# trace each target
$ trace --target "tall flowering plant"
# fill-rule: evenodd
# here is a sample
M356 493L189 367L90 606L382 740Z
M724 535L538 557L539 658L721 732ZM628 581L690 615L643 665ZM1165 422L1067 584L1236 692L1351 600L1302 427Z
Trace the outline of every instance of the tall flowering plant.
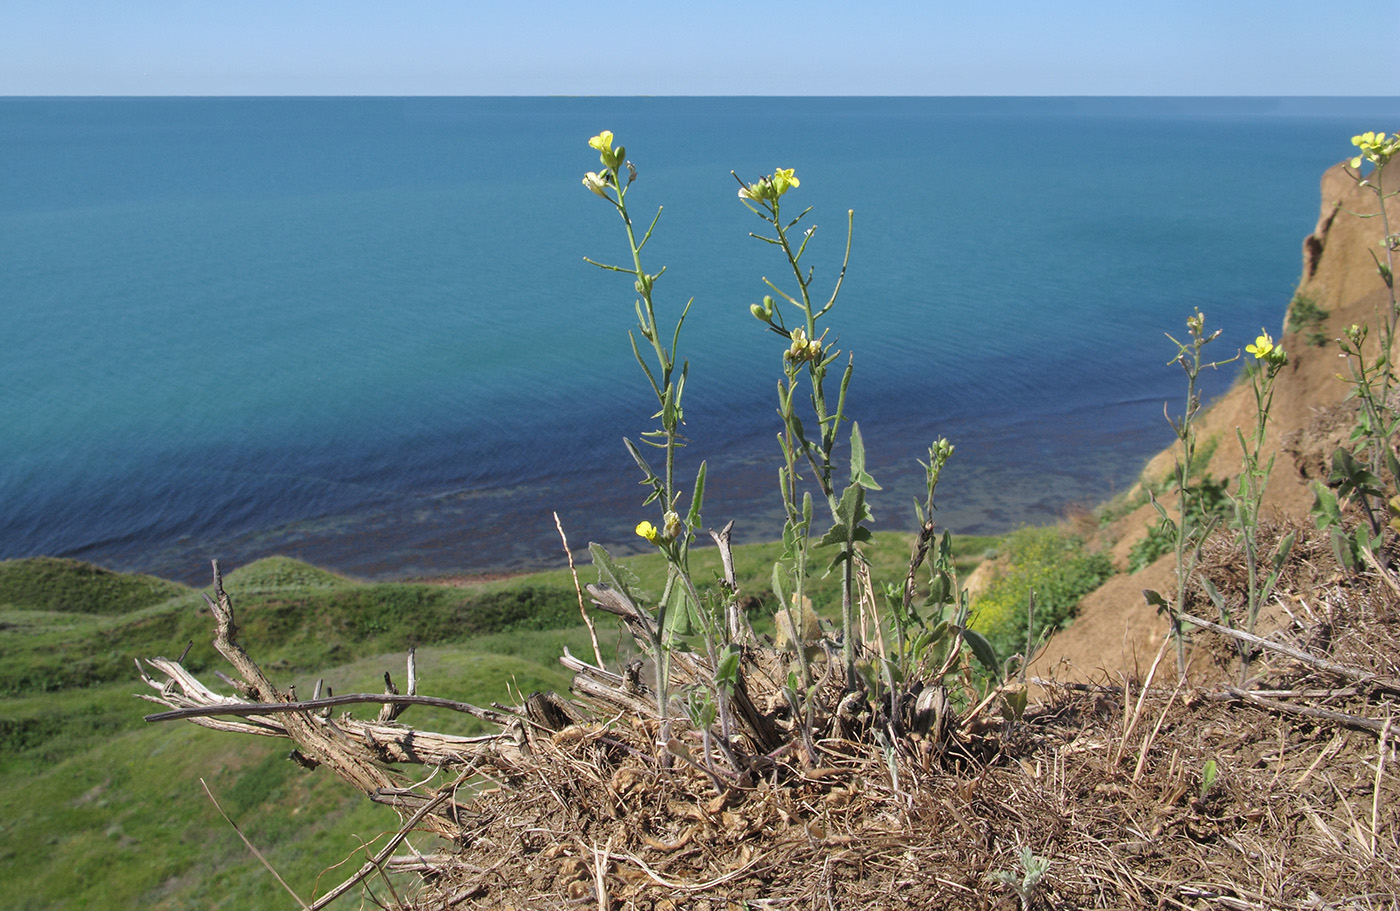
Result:
M1356 569L1364 562L1386 569L1391 562L1385 543L1400 530L1400 462L1395 453L1396 436L1400 429L1400 409L1396 405L1397 375L1394 365L1394 348L1400 311L1395 288L1395 254L1400 248L1400 233L1393 232L1385 202L1400 193L1400 188L1387 188L1393 181L1393 161L1400 152L1400 135L1368 131L1351 138L1358 153L1348 161L1349 171L1359 187L1375 196L1376 212L1352 213L1362 218L1379 218L1381 227L1380 254L1372 252L1377 272L1388 291L1389 302L1377 316L1378 337L1374 348L1367 344L1372 330L1368 324L1351 325L1337 341L1349 367L1350 397L1359 400L1358 421L1351 437L1352 447L1340 447L1334 452L1328 486L1316 485L1315 513L1320 527L1330 528L1334 551L1342 564ZM1350 533L1344 529L1340 500L1358 504L1365 522Z

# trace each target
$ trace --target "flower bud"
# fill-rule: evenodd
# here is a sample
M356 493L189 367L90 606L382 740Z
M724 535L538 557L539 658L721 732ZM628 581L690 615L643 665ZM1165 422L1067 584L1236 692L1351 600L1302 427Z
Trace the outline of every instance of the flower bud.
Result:
M663 516L664 523L663 536L670 541L679 538L683 531L682 521L676 512L672 511L667 511Z
M749 309L752 315L758 320L765 323L769 321L769 314L766 313L761 305L757 304L752 304Z

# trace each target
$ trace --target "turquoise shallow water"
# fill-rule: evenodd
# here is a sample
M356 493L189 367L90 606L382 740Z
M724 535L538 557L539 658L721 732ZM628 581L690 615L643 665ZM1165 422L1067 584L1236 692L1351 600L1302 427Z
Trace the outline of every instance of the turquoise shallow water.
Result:
M1091 502L1131 482L1145 457L1169 440L1161 401L1181 394L1166 338L1199 306L1233 349L1280 323L1300 267L1299 245L1316 220L1321 170L1348 154L1350 135L1400 120L1397 99L0 99L0 534L0 559L45 552L203 581L210 556L235 564L276 551L373 578L534 567L557 563L556 510L577 546L591 539L629 548L642 497L620 439L647 430L651 411L625 336L632 323L630 282L582 263L627 256L617 218L578 182L597 163L586 138L612 128L640 168L634 206L665 205L648 264L669 266L656 300L673 314L690 296L687 472L709 459L711 523L737 518L743 538L775 535L773 398L782 346L746 314L781 264L745 233L759 225L735 200L733 177L795 167L818 228L812 254L820 279L834 277L848 207L857 210L853 261L832 330L857 360L851 400L887 494L875 503L880 525L904 525L928 441L946 435L959 447L940 496L941 521L959 532L992 532L1057 516L1070 502Z

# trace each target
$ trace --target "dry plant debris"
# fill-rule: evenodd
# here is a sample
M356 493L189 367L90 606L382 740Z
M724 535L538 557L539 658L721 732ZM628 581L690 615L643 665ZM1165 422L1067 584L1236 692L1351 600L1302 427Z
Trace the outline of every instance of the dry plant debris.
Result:
M1002 718L997 691L975 708L949 694L963 716L933 725L896 724L878 709L843 718L847 697L839 680L829 683L824 720L806 745L771 685L778 657L755 645L745 662L749 721L733 737L746 766L726 771L710 760L714 745L680 722L660 750L654 704L636 667L618 675L568 655L578 675L572 698L538 693L516 709L482 709L409 694L351 697L386 705L374 723L329 715L334 699L301 701L279 691L236 644L231 604L215 576L216 645L238 672L235 697L216 694L171 660L151 659L145 679L170 716L221 730L291 738L307 765L323 765L407 818L404 835L440 837L432 854L382 852L337 890L309 905L315 909L383 869L415 876L385 908L762 909L1031 908L1376 909L1400 907L1400 795L1393 714L1400 687L1400 594L1383 573L1342 574L1318 537L1300 528L1299 541L1241 685L1238 642L1203 627L1194 632L1195 677L1179 682L1160 659L1141 677L1088 684L1035 680L1044 701ZM452 738L399 725L391 707L418 702L480 713L502 728L489 737ZM1208 546L1202 565L1229 594L1229 543ZM405 773L414 763L435 770L426 783ZM706 674L702 659L692 656L690 674Z

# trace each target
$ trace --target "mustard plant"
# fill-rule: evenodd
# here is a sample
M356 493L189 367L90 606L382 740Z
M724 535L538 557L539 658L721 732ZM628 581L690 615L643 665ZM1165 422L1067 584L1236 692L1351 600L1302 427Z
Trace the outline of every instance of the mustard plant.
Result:
M1186 320L1190 341L1185 344L1169 334L1168 338L1177 346L1177 354L1167 365L1179 365L1187 376L1187 391L1184 410L1180 418L1168 419L1182 448L1175 462L1172 481L1177 495L1177 519L1173 520L1165 506L1153 495L1151 501L1174 539L1176 587L1174 601L1168 602L1158 591L1144 590L1147 601L1167 616L1177 655L1178 671L1184 675L1186 669L1184 632L1181 618L1189 582L1199 561L1201 546L1218 520L1195 507L1193 501L1200 495L1190 482L1190 468L1196 455L1197 435L1195 424L1201 408L1198 380L1204 369L1214 369L1237 360L1239 355L1222 361L1206 362L1203 357L1203 349L1219 337L1222 329L1206 335L1204 315L1198 310Z
M853 360L847 357L833 402L828 393L827 380L843 353L826 342L827 329L818 325L836 304L849 262L854 214L848 210L845 255L830 295L822 304L813 299L814 270L802 262L816 227L802 228L794 245L794 233L811 210L809 206L788 221L782 211L782 196L801 185L793 170L780 168L750 184L740 180L739 201L766 223L765 233L751 233L751 237L780 248L793 279L793 294L765 276L762 281L778 298L768 295L749 308L752 315L787 343L782 353L783 378L778 385L778 411L784 425L778 439L783 460L778 477L785 510L783 537L785 569L775 565L774 586L785 611L801 610L813 549L817 545L838 547L828 569L842 572L841 631L846 686L854 686L857 679L855 664L861 645L855 615L855 569L860 557L856 545L869 540L867 492L881 489L866 470L864 444L856 423L850 430L849 482L838 492L834 478L836 469L834 453L845 418L846 395L853 373ZM829 509L833 525L814 542L812 495L801 484L807 467ZM814 426L810 434L800 415L798 404L805 390ZM803 662L804 685L810 682L810 671ZM783 597L790 585L791 598Z
M1370 325L1354 324L1337 340L1349 367L1351 389L1347 397L1359 400L1358 421L1351 438L1353 449L1339 448L1334 452L1329 484L1336 492L1315 484L1317 499L1314 510L1320 528L1329 528L1335 553L1342 565L1356 569L1365 557L1384 568L1390 564L1383 545L1400 524L1400 499L1393 493L1400 489L1400 464L1393 448L1400 425L1400 409L1394 404L1397 378L1392 357L1399 315L1394 278L1395 253L1400 247L1400 234L1392 232L1385 200L1400 194L1400 189L1386 190L1390 163L1400 152L1400 136L1368 131L1351 138L1359 153L1349 161L1349 171L1360 187L1375 196L1377 211L1352 214L1362 218L1380 218L1382 256L1371 251L1376 268L1389 294L1388 303L1376 318L1379 334L1374 354L1366 353ZM1358 503L1366 523L1348 535L1343 526L1339 499ZM1367 163L1373 168L1368 175L1361 173Z
M929 448L924 501L915 504L920 526L903 583L883 586L893 610L895 648L885 652L885 629L860 545L871 540L868 492L880 489L868 471L860 429L844 412L853 362L829 341L826 320L839 295L850 257L854 213L848 212L844 257L829 296L819 301L813 297L814 270L804 260L815 228L801 226L810 208L790 219L782 210L782 198L801 185L793 169L781 169L740 187L739 198L768 227L753 236L780 249L790 280L762 279L770 292L750 312L782 340L779 404L780 487L785 510L783 553L771 576L779 616L777 655L759 648L738 607L733 575L699 592L689 568L689 549L701 528L706 466L701 462L687 507L676 480L676 453L684 445L682 399L688 367L678 353L688 302L673 324L660 325L652 295L663 270L648 273L641 256L659 221L660 209L642 233L634 227L627 196L638 172L609 131L591 138L603 170L585 174L583 186L612 205L623 223L632 265L591 264L633 278L637 327L629 333L633 353L656 399L659 426L643 434L641 443L663 452L665 470L654 471L642 445L624 441L650 489L644 505L656 503L660 517L639 522L635 532L666 557L667 586L652 616L631 593L637 581L599 545L590 545L603 587L591 588L598 605L622 617L654 661L660 745L674 758L705 770L719 787L748 773L737 730L749 731L749 744L780 753L787 748L747 695L745 678L750 669L781 686L809 763L817 761L817 721L839 718L849 733L861 725L873 694L885 716L879 737L928 728L933 719L946 719L943 680L956 672L968 682L969 653L992 672L999 666L987 639L967 628L968 596L958 585L950 535L935 536L932 516L937 483L954 447L942 439ZM825 547L833 553L825 570L840 573L842 596L840 643L843 673L838 679L834 650L810 607L807 586L818 551ZM703 751L698 761L685 739L671 734L672 723L689 724ZM841 681L839 706L822 702L823 686L834 679ZM861 641L866 607L873 616L875 653ZM916 607L919 571L928 565L928 597ZM819 533L814 516L817 495L832 518ZM820 680L810 663L826 659ZM671 687L672 665L684 672ZM836 452L842 443L849 447L842 462ZM729 529L714 536L723 547ZM699 637L704 653L691 649Z
M613 206L624 226L632 265L621 266L585 260L601 269L631 275L635 292L636 331L628 331L632 350L656 399L660 426L642 433L642 443L660 451L665 464L661 472L654 471L640 447L629 438L623 441L651 490L642 505L658 503L660 525L645 520L637 525L636 533L664 553L669 567L666 585L656 610L654 652L658 706L664 726L668 709L669 652L676 636L689 631L701 605L689 573L688 551L700 527L707 466L701 461L688 508L682 516L681 492L675 480L677 452L685 445L680 430L684 420L682 403L689 363L678 357L681 332L693 298L685 304L672 327L659 323L653 299L656 282L665 273L665 267L653 274L645 269L641 256L661 217L660 207L639 239L627 202L627 194L638 173L622 145L614 146L614 134L605 130L589 140L589 146L598 152L603 171L585 173L582 183L589 190ZM627 592L626 576L599 546L590 547L597 562L616 586Z
M1294 536L1291 532L1279 540L1267 555L1269 566L1262 579L1258 537L1260 509L1275 460L1275 453L1262 460L1276 377L1287 363L1287 353L1261 327L1261 334L1244 350L1253 358L1245 362L1246 375L1255 401L1255 425L1248 439L1238 427L1235 433L1242 452L1243 464L1235 492L1230 495L1232 510L1231 523L1245 563L1247 581L1244 626L1246 632L1254 633L1259 611L1271 595L1294 542ZM1218 608L1223 625L1235 627L1235 618L1227 601L1208 577L1201 576L1202 585ZM1246 675L1252 654L1249 644L1237 639L1242 663L1241 674Z

